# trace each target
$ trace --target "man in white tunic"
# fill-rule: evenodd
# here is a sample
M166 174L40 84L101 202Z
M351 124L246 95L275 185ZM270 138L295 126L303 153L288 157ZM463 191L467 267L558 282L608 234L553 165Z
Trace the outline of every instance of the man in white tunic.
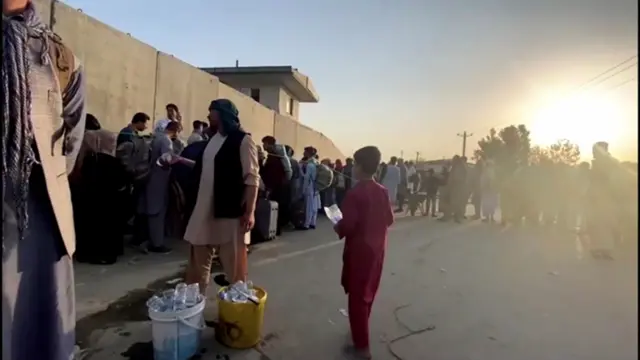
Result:
M399 167L397 165L397 159L395 156L390 159L389 163L386 167L381 174L381 184L387 188L389 195L390 200L393 205L396 201L398 188L401 182L401 175Z

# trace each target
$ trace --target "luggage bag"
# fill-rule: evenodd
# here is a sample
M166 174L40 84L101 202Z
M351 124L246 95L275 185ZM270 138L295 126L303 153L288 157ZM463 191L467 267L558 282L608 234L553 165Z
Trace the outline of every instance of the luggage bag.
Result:
M278 219L278 203L274 201L270 201L264 198L259 198L256 203L255 218L255 224L251 234L251 244L263 242L272 240L276 238Z

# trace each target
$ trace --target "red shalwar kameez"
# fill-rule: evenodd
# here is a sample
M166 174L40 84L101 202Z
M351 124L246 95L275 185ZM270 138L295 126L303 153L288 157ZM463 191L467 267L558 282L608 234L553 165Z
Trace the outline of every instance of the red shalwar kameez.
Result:
M340 238L345 238L345 245L343 255L342 285L348 297L348 308L351 332L354 345L357 350L369 350L369 319L373 302L379 286L383 267L387 238L388 229L394 220L392 209L387 190L383 186L372 180L363 180L348 191L342 205L343 218L336 226L336 231Z

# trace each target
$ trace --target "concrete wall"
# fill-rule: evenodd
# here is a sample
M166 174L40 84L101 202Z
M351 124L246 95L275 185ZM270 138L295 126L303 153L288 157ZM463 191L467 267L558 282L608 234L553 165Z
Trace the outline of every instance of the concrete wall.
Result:
M190 121L199 120L205 121L208 114L208 107L211 101L217 98L220 84L217 78L186 63L168 54L158 52L155 87L155 109L153 113L156 120L166 117L166 104L175 103L180 109L186 133L191 131Z
M87 76L88 100L88 111L96 116L107 130L117 131L128 124L135 112L145 112L156 120L164 117L166 103L175 103L181 110L186 132L190 132L190 123L194 120L205 120L210 102L217 98L227 98L233 101L239 109L243 127L252 134L257 143L264 135L274 135L281 143L291 145L300 156L303 148L310 145L318 149L321 157L340 158L344 157L329 138L293 119L276 113L236 90L219 82L217 78L135 39L129 35L108 26L64 4L50 0L33 0L41 17L47 24L51 18L53 30L59 34L82 62Z
M117 131L128 124L136 112L154 113L154 106L158 52L153 48L66 5L56 2L54 8L54 31L62 37L67 45L73 50L84 66L86 76L89 107L88 111L96 116L107 129Z

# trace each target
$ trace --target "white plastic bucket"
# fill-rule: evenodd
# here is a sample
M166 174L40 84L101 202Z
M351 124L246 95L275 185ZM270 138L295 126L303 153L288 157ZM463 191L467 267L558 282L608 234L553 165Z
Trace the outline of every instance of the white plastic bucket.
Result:
M201 334L204 327L204 319L203 312L205 305L204 298L199 304L181 311L175 312L158 312L149 310L148 314L152 321L152 335L155 360L187 360L199 352Z

